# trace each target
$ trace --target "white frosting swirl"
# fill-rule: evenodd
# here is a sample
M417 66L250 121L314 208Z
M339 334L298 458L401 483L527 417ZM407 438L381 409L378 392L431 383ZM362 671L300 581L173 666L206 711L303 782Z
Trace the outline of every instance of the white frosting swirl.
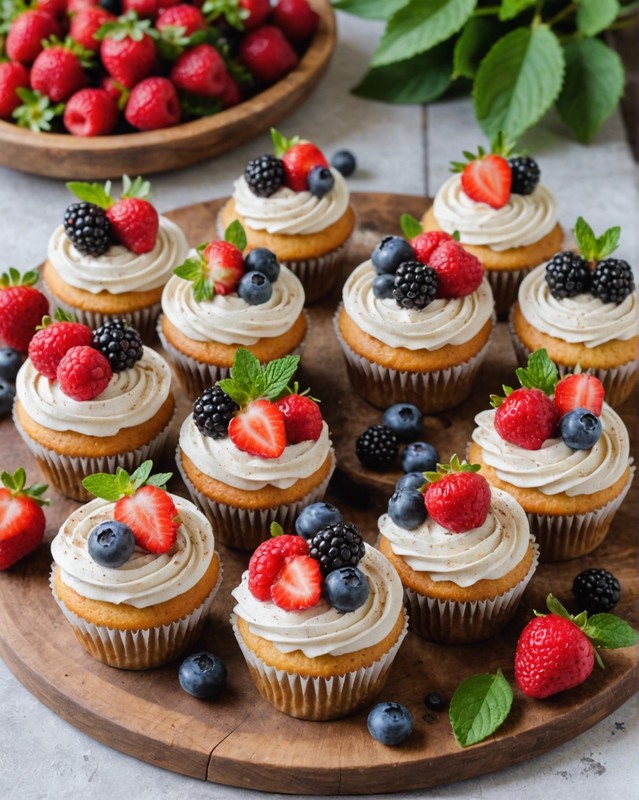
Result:
M237 213L242 217L245 225L254 230L264 230L271 234L302 235L316 233L324 230L339 220L345 213L349 204L349 191L343 176L337 170L330 168L335 181L333 189L322 198L317 198L308 191L297 192L283 185L271 197L259 197L252 192L243 176L234 183L233 199Z
M303 286L297 277L286 267L282 267L278 279L273 284L273 294L267 302L257 305L251 305L234 293L225 295L215 294L211 300L199 302L194 299L192 282L173 275L165 286L162 297L162 308L170 322L189 339L200 342L218 342L229 345L234 344L247 346L255 343L260 339L278 337L289 331L302 312L305 299Z
M461 243L469 245L486 245L495 251L503 251L511 248L529 245L539 241L553 230L557 223L557 203L551 192L541 184L529 195L511 194L507 204L497 210L485 203L472 200L463 190L460 172L450 177L440 188L434 200L433 210L435 218L440 228L450 234L459 230Z
M489 512L483 525L462 533L452 533L429 517L415 530L406 530L396 525L386 513L377 521L380 532L389 542L394 553L402 557L414 571L427 573L433 582L450 581L461 587L469 587L484 579L495 580L504 576L523 560L531 540L528 519L523 509L512 496L500 490L491 487L491 503Z
M268 485L281 489L287 489L300 479L309 477L320 469L332 449L327 423L323 422L321 433L317 441L308 440L297 444L287 445L280 457L267 459L252 456L238 449L229 438L215 439L203 435L196 426L192 414L184 420L180 430L179 446L196 468L209 477L239 489L248 491L261 489Z
M605 402L601 414L602 434L599 440L592 448L584 450L572 450L559 438L547 439L539 450L528 450L507 442L500 437L494 426L495 408L480 412L475 418L476 426L471 437L482 449L482 459L494 469L501 480L520 488L533 488L547 495L553 495L564 492L569 496L592 494L612 486L623 474L629 464L629 439L627 430L619 415Z
M98 257L80 253L67 236L61 224L54 231L48 244L48 258L63 281L70 285L93 294L106 291L112 294L156 289L164 284L172 273L173 269L185 260L188 249L186 238L179 226L161 215L156 244L149 253L137 254L120 245L112 245L106 253Z
M542 264L530 272L520 285L518 297L522 314L529 323L543 333L570 343L582 343L587 347L592 348L614 340L627 340L639 335L639 296L635 290L620 303L606 303L589 293L583 293L571 298L554 298L550 292L550 288L545 279L546 271L546 264Z
M283 610L270 601L259 601L248 590L248 572L244 572L240 585L231 592L236 601L234 612L248 623L251 632L270 642L283 653L299 650L309 659L328 654L338 656L375 645L388 636L397 622L403 603L403 589L398 575L386 558L379 552L367 545L365 555L358 567L368 579L370 592L366 602L358 609L352 612L340 613L323 598L312 608L294 612Z
M121 567L113 568L100 566L89 555L87 542L90 532L97 524L113 519L115 503L98 498L75 510L62 525L51 545L52 555L61 572L62 581L83 597L115 604L125 603L140 609L170 600L186 592L198 583L208 569L215 551L213 531L207 519L191 502L175 495L170 495L179 513L181 523L178 529L176 542L166 554L154 554L136 546L131 558Z
M376 273L370 260L360 265L350 274L343 288L344 308L347 314L362 330L391 347L402 347L412 350L436 350L447 345L461 345L476 336L492 316L494 308L493 294L485 278L475 292L460 298L448 299L436 299L422 310L402 308L394 298L379 299L374 295L372 286Z
M30 359L23 364L16 379L16 392L18 400L31 418L44 427L57 431L71 431L97 437L115 436L121 429L139 425L154 417L169 395L171 379L170 367L163 358L148 347L144 347L142 357L132 368L114 373L104 391L92 400L78 401L64 394L57 380L50 380L36 370Z

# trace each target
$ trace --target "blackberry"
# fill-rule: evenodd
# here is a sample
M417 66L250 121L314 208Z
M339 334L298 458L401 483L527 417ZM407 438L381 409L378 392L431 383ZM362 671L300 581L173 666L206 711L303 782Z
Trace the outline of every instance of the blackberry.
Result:
M262 197L268 197L275 193L284 183L285 175L283 163L281 159L271 155L265 154L250 161L247 165L244 174L245 179L251 191L256 195Z
M356 567L365 554L365 545L357 527L353 524L341 522L326 527L317 532L309 541L309 556L319 562L321 573L325 577L333 571L347 566Z
M434 269L415 261L401 263L395 274L393 296L400 307L408 309L423 309L435 299L437 292L437 274Z
M66 210L64 217L64 228L66 234L80 252L88 255L99 256L103 254L111 247L112 240L111 224L104 210L95 204L84 202L71 204Z
M382 470L390 467L397 457L398 449L398 439L388 426L379 424L370 426L359 437L356 442L356 454L361 463L368 468Z
M203 435L216 439L220 439L228 436L228 426L235 413L239 410L239 406L217 385L204 391L195 401L193 407L193 415L196 426Z
M591 290L593 295L606 303L620 303L634 291L635 285L634 279L630 265L625 260L615 259L607 259L599 262L592 274L592 283Z
M138 331L125 320L120 318L107 321L93 332L92 347L100 351L108 360L114 372L119 372L130 368L143 357L143 341Z
M579 573L574 579L572 591L579 605L579 611L586 610L589 614L606 613L611 611L619 601L621 592L620 584L616 577L608 571L600 568L592 568Z
M590 291L592 274L588 264L582 256L569 251L557 253L548 263L546 269L545 278L553 298L568 298Z
M532 193L538 184L540 177L540 170L538 165L534 159L526 156L521 156L508 159L512 174L511 194L528 195Z

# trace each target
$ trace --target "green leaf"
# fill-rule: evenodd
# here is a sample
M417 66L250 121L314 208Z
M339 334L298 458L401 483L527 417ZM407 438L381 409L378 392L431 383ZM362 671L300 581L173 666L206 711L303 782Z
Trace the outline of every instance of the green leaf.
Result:
M286 388L298 367L300 357L291 355L269 362L264 369L263 392L264 396L270 399L276 399Z
M617 249L619 242L621 231L621 226L614 226L614 227L607 229L597 240L598 259L601 260L607 257Z
M151 182L144 180L140 175L132 182L128 175L123 175L123 191L120 198L131 198L148 199L151 194Z
M145 484L151 473L153 465L152 460L146 460L131 474L130 481L136 489Z
M561 603L560 601L551 594L547 594L546 603L548 609L551 613L569 620L573 619L567 610Z
M595 256L597 240L593 230L583 217L579 217L574 228L574 235L581 254L587 261L594 260Z
M82 484L86 490L95 496L111 502L115 502L121 498L123 494L120 487L120 482L116 476L104 473L97 473L86 477L82 480Z
M450 702L449 715L453 732L457 741L463 748L481 741L496 731L506 719L511 709L513 697L512 690L500 669L496 674L482 674L473 676L463 681L457 688Z
M187 259L184 263L174 269L174 274L186 280L194 281L201 277L203 270L202 263L197 261L194 259Z
M628 647L639 642L639 632L631 627L627 622L612 614L602 613L592 616L587 622L583 632L592 640L593 646L608 649L614 649Z
M66 186L79 200L97 205L101 208L107 209L113 205L115 201L110 194L110 182L104 186L98 183L68 182Z
M275 537L279 536L284 535L284 531L281 525L275 521L270 524L270 533L271 537Z
M554 391L558 378L558 371L556 366L549 356L545 349L539 349L529 356L528 363L526 368L517 368L516 374L520 382L521 386L528 388L538 388L548 395L552 395Z
M280 158L293 146L301 141L300 136L295 136L289 139L280 134L274 127L270 131L274 149L274 155L279 158Z
M411 239L421 234L423 230L421 222L409 214L402 214L400 218L400 227L406 238Z
M173 475L172 471L167 473L160 473L150 476L146 481L146 485L150 485L155 486L161 488L166 488L166 485Z
M408 0L332 0L332 4L335 9L367 19L377 19L386 20L401 7L407 4Z
M358 96L370 99L399 104L427 103L436 99L442 95L451 83L452 65L452 57L450 43L445 43L429 51L395 63L371 68L352 92Z
M482 62L477 73L473 90L476 118L490 140L501 130L509 141L517 140L523 132L536 123L551 106L561 90L564 68L563 52L556 36L546 25L539 25L533 29L519 28L507 34L494 45Z
M620 8L618 0L577 0L578 7L575 18L578 31L588 37L594 36L609 27L619 14Z
M624 85L624 69L619 55L599 39L578 39L564 45L564 52L566 71L563 88L557 100L557 109L561 118L581 143L589 143L603 123L613 112L622 96Z
M447 39L462 28L474 9L477 0L410 0L407 4L401 7L390 17L385 31L372 58L371 65L375 67L402 61L430 49Z
M234 220L227 228L224 235L225 241L235 246L241 251L245 250L247 243L247 238L243 227L238 220Z
M527 9L535 5L536 0L502 0L502 1L499 11L499 20L506 21L512 19Z
M468 20L463 30L455 43L453 55L453 77L465 77L471 79L475 77L479 64L490 48L499 38L503 30L502 26L493 19L482 17L476 17Z
M201 275L193 281L193 295L196 302L205 302L211 299L214 294L214 286L211 280L203 275Z

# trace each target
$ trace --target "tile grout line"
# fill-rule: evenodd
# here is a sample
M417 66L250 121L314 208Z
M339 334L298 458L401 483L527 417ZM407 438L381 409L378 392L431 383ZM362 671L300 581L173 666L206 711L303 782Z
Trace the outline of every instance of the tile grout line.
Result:
M426 197L430 197L429 153L429 129L428 106L423 104L421 107L421 115L420 120L421 124L422 154L422 171L424 182L424 193Z

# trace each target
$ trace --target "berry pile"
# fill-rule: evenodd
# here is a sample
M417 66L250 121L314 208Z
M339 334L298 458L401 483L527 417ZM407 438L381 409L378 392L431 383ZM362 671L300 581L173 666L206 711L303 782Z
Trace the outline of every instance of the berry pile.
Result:
M96 136L169 127L189 119L211 115L244 101L294 70L320 20L306 0L280 0L272 9L269 0L205 0L192 5L178 0L40 0L32 5L8 2L0 6L0 28L6 32L5 50L9 60L0 64L0 119L16 121L18 125L36 131L64 131L77 136Z

